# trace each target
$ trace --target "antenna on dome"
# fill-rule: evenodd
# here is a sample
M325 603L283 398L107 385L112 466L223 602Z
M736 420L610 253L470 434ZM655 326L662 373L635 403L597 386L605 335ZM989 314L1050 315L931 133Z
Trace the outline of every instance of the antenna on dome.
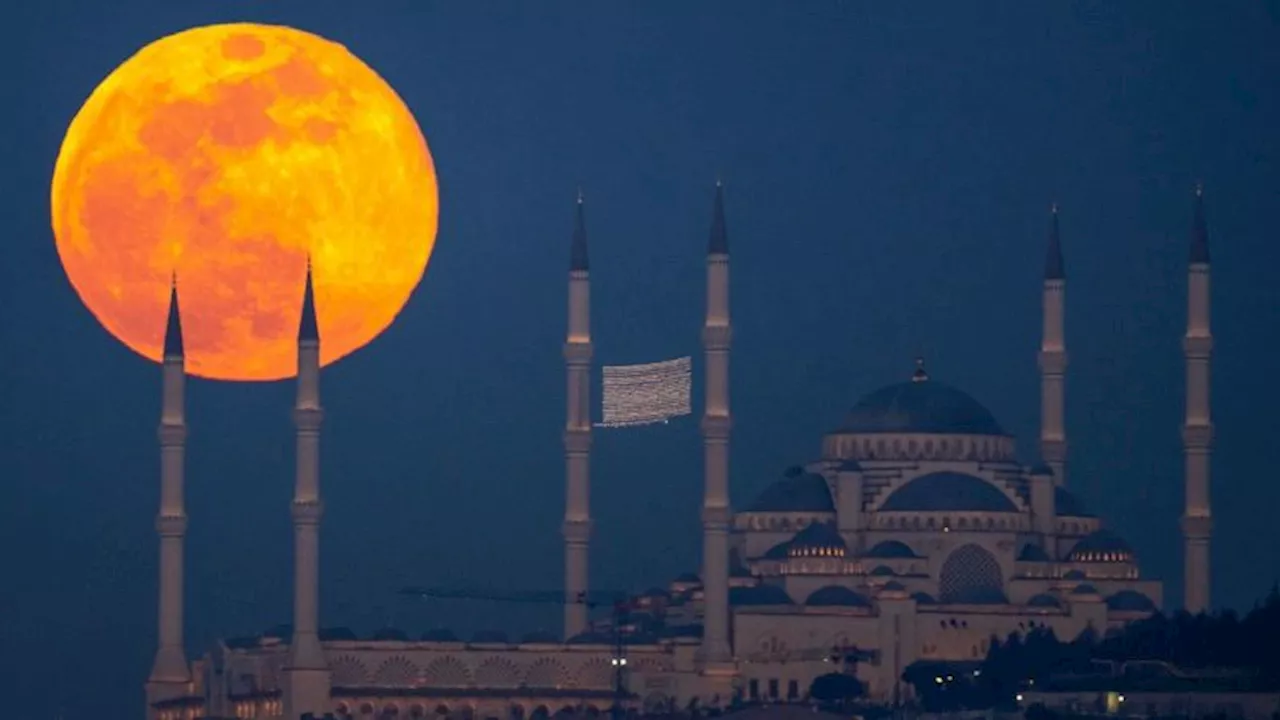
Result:
M916 368L912 376L911 380L916 383L928 381L929 380L929 376L924 366L925 359L921 356L917 356L915 361L916 363Z

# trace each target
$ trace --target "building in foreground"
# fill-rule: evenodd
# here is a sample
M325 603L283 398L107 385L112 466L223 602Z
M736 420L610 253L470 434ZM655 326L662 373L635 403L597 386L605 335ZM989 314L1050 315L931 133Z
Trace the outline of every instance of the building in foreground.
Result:
M1014 440L978 400L931 375L921 360L898 381L866 394L816 446L817 460L790 469L742 511L729 511L730 381L729 248L721 189L717 189L708 257L708 301L703 336L707 378L702 427L705 449L703 568L631 599L626 617L593 621L577 598L588 592L591 338L589 317L590 273L581 197L571 251L567 367L565 562L565 636L481 634L467 639L436 631L417 639L392 634L366 640L320 628L317 616L318 526L323 516L316 449L321 425L316 309L308 280L299 335L299 390L295 409L299 466L293 505L296 545L294 624L285 632L220 643L192 663L182 655L182 452L186 432L182 405L183 353L175 287L165 346L161 534L160 643L147 689L149 716L163 720L209 717L260 718L332 713L342 717L414 717L505 718L551 715L567 707L602 712L619 700L633 709L728 705L733 699L800 699L815 676L854 667L875 700L905 700L902 670L916 660L971 661L984 657L990 637L1042 627L1068 639L1089 628L1102 632L1160 609L1162 584L1143 576L1132 549L1069 491L1064 402L1067 355L1063 324L1066 282L1055 207L1052 217L1043 290L1044 322L1040 355L1042 420L1035 464L1020 463ZM1209 324L1207 239L1198 191L1190 255L1186 414L1187 504L1183 525L1188 605L1196 611L1208 605Z

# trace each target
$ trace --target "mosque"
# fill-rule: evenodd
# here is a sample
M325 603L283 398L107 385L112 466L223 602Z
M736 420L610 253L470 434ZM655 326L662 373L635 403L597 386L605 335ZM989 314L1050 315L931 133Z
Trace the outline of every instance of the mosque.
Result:
M295 530L294 624L253 638L222 641L193 661L183 652L182 547L186 524L181 485L185 438L183 349L176 287L172 294L162 373L159 646L146 688L148 717L159 720L320 716L497 719L545 718L568 709L596 715L618 704L629 710L724 706L736 700L802 700L815 676L854 671L876 701L909 700L902 669L919 660L970 662L983 658L991 637L1043 627L1066 639L1089 629L1100 633L1157 611L1163 602L1161 582L1143 576L1133 550L1069 491L1064 399L1067 352L1063 329L1066 282L1055 207L1051 218L1043 286L1040 463L1022 464L1013 439L979 400L931 375L922 361L901 380L862 396L818 446L817 460L787 470L753 502L735 513L729 507L730 382L729 248L722 192L717 185L707 260L707 307L702 339L705 352L703 549L701 570L629 599L625 612L592 621L582 600L588 595L591 331L587 239L580 197L571 248L565 357L567 375L564 636L481 633L466 639L438 630L415 639L398 632L362 638L318 625L318 527L322 517L317 451L321 422L318 322L308 271L299 336L296 482L292 513ZM1212 435L1209 410L1209 255L1201 194L1197 189L1189 258L1185 420L1186 503L1183 521L1187 610L1209 607L1209 458Z

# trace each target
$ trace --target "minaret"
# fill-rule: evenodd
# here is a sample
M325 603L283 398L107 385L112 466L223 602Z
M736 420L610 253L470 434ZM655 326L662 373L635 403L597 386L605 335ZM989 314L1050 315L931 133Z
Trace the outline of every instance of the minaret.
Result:
M1183 344L1186 367L1186 393L1183 438L1185 462L1185 509L1182 525L1185 547L1184 604L1189 613L1199 613L1210 610L1210 562L1209 547L1212 530L1212 517L1210 507L1210 460L1213 431L1210 408L1210 363L1213 344L1210 319L1210 256L1201 187L1197 187L1188 267L1188 307L1187 326Z
M319 478L319 439L322 416L319 387L320 357L320 342L315 304L311 263L309 258L298 335L298 378L294 417L296 429L296 475L292 511L295 539L293 634L284 675L284 711L286 717L295 718L309 712L319 717L330 710L330 675L326 657L318 636L319 528L322 512Z
M1051 209L1050 227L1043 282L1043 319L1042 344L1038 359L1041 377L1041 424L1040 451L1042 459L1052 471L1055 485L1066 486L1065 470L1067 447L1064 418L1064 379L1067 360L1064 327L1065 273L1059 234L1058 208L1055 202Z
M731 342L731 328L729 298L729 252L723 202L723 185L717 181L707 260L707 306L702 338L705 354L705 401L702 428L704 442L703 559L702 575L705 603L703 660L707 669L722 668L733 660L729 643L728 562L728 536L731 520L728 485L729 471L729 445L731 421L729 393L729 354Z
M580 190L577 198L575 226L572 238L568 285L568 324L564 351L567 379L567 400L566 423L563 437L566 468L566 506L562 529L565 545L565 586L564 631L566 640L583 632L587 629L588 551L591 530L589 488L591 432L590 413L590 377L593 348L590 329L590 281L583 197Z
M160 506L156 522L160 542L160 559L158 621L158 647L147 685L148 703L183 694L190 679L183 641L184 541L188 521L184 506L184 464L186 431L184 393L185 371L184 350L175 274L171 288L166 329L163 343L162 404L159 434L161 468Z

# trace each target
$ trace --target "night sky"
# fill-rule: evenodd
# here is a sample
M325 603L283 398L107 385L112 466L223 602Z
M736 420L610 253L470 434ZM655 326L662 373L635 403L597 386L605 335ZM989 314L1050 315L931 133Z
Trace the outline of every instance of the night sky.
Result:
M1049 203L1059 202L1068 276L1068 423L1071 488L1133 543L1148 574L1166 579L1169 606L1181 600L1182 405L1185 272L1194 183L1204 181L1214 264L1214 604L1246 608L1280 575L1280 492L1272 454L1280 387L1272 376L1280 340L1280 2L987 3L980 14L951 3L757 2L122 2L14 2L3 22L18 63L8 63L0 193L5 227L0 276L0 692L8 712L22 717L137 716L155 644L158 370L101 330L64 277L51 238L47 190L63 131L95 84L148 41L196 25L242 19L287 24L343 42L394 86L418 118L435 158L441 188L439 241L422 285L384 336L324 373L322 623L368 632L392 622L415 634L427 628L559 629L559 607L399 602L393 591L404 583L539 590L561 587L563 472L565 282L575 189L586 194L597 359L608 365L698 354L713 180L724 177L733 267L733 501L740 507L791 464L817 459L821 437L863 393L907 378L922 353L933 377L965 388L993 411L1032 462L1037 434L1040 287ZM192 381L188 397L187 641L192 652L290 619L293 383L237 385ZM698 566L702 455L696 416L649 428L598 432L593 454L593 587L639 590Z

